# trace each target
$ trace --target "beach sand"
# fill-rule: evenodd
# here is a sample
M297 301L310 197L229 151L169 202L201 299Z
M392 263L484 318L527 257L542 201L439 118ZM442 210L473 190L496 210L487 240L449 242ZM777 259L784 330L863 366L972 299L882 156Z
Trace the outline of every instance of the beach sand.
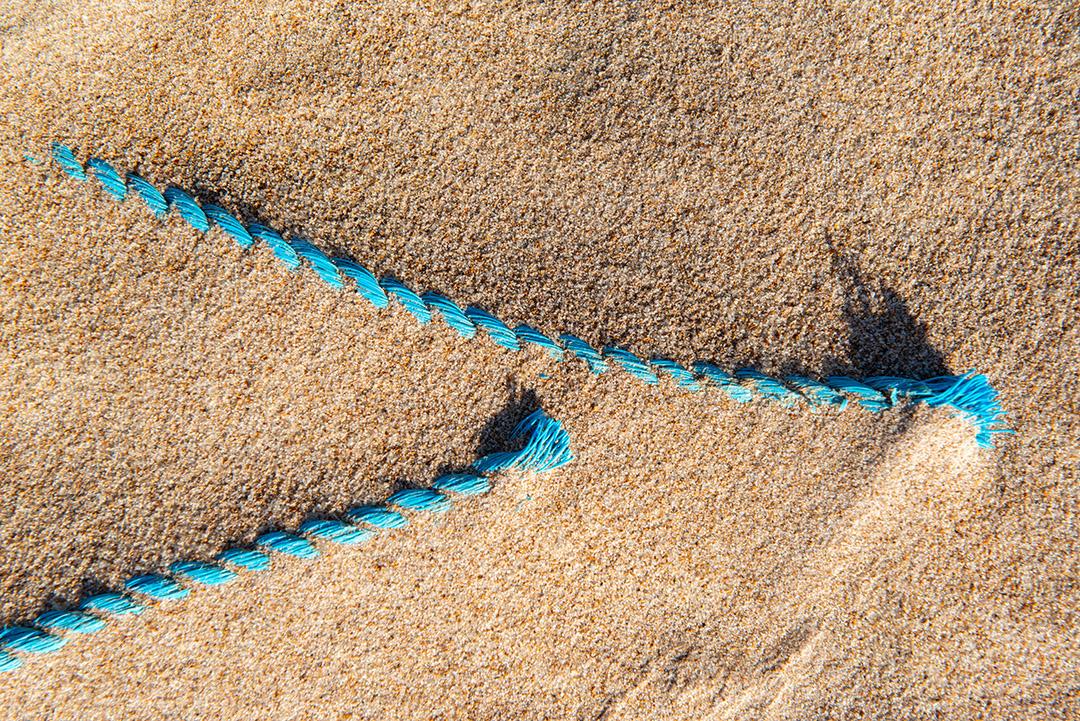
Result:
M329 547L318 561L281 560L272 570L121 622L0 677L1 718L540 719L1072 718L1080 712L1078 501L1080 336L1079 9L1067 4L903 5L592 3L353 4L312 9L303 3L0 3L0 567L0 617L14 625L182 558L209 559L222 549L430 481L504 445L513 423L538 406L567 426L576 461L549 474L501 474L492 493L352 550ZM1017 433L981 450L967 421L928 408L817 413L640 383L623 372L592 376L580 362L554 363L537 349L511 354L485 338L464 341L440 321L422 327L397 305L381 313L353 292L331 290L313 272L289 273L265 247L244 252L219 229L202 236L173 214L159 222L138 201L112 202L93 181L79 184L45 161L53 139L208 200L410 284L488 309L504 320L655 356L776 372L927 377L976 368L990 377Z

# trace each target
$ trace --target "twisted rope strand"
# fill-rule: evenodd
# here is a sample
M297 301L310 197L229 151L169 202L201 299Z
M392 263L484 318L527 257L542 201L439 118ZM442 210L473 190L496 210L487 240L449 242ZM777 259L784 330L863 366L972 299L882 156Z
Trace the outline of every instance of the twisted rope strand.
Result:
M185 560L170 563L167 574L151 573L136 576L125 582L125 593L104 593L85 599L76 610L45 611L26 626L14 626L0 630L0 672L19 669L24 663L18 654L45 654L57 651L75 637L92 635L104 630L110 620L127 615L140 615L148 606L136 598L143 597L152 602L178 601L190 596L193 587L210 587L230 584L244 573L269 571L274 554L305 560L317 558L321 553L313 541L353 546L366 542L381 532L406 527L410 520L402 513L444 513L452 508L454 497L466 498L487 493L491 488L490 475L508 469L544 473L573 461L569 435L561 424L538 409L517 425L510 440L524 442L517 451L502 451L479 458L467 472L439 476L428 488L401 489L389 496L383 504L357 507L344 514L349 521L314 518L301 523L296 533L273 531L259 535L254 544L262 550L231 548L217 555L216 562Z
M332 258L304 239L285 240L278 232L254 221L246 227L225 209L213 204L202 205L181 189L171 186L162 194L151 183L130 172L123 181L118 171L104 160L91 157L86 167L112 197L122 201L132 190L157 217L164 217L170 206L195 229L206 232L211 221L245 248L261 239L289 269L296 270L305 262L333 289L346 288L344 277L352 280L356 291L378 308L385 308L392 296L423 325L431 322L435 310L452 329L466 338L475 338L480 327L493 342L509 350L519 351L524 343L540 346L559 361L567 356L580 359L594 375L606 372L612 364L648 385L659 384L658 372L671 379L680 388L693 392L716 386L732 400L743 403L756 398L793 408L804 403L810 409L831 408L841 412L852 404L875 413L903 403L924 403L931 407L944 407L972 422L976 427L979 446L992 447L995 434L1010 433L996 393L985 376L973 372L921 380L880 376L859 380L843 376L830 376L821 381L796 374L777 379L752 368L739 368L731 376L710 363L698 361L689 369L670 359L644 360L624 348L605 346L602 352L576 336L563 332L556 341L527 324L512 329L492 314L474 306L463 308L445 296L430 291L419 295L395 277L378 278L366 268L350 258ZM64 172L79 180L87 180L88 174L69 146L53 142L51 155Z

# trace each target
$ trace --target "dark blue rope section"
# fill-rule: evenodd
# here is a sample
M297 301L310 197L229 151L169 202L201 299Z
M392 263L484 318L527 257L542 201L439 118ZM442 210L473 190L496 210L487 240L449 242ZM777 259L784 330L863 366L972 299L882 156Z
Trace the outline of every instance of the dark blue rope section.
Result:
M104 160L91 157L85 169L69 147L54 142L51 155L65 172L78 180L88 179L87 169L113 198L120 200L135 192L156 216L163 217L171 207L194 228L206 232L211 221L246 249L261 239L290 270L300 268L304 261L332 288L345 288L347 278L363 297L382 310L393 298L422 324L430 323L435 313L464 338L476 337L480 328L495 344L517 352L525 343L540 347L556 359L579 358L593 374L602 374L614 365L648 385L657 385L664 376L683 389L694 392L715 386L733 401L743 403L757 398L790 407L843 410L853 404L875 413L903 403L924 403L931 407L945 407L971 421L976 427L979 446L992 447L995 434L1010 433L997 394L984 375L971 372L922 380L888 377L873 377L860 380L843 376L832 376L819 380L793 374L779 379L752 368L740 368L729 374L707 362L696 362L689 369L673 360L657 358L645 360L622 348L607 346L601 351L576 336L564 332L556 340L525 324L512 328L487 311L473 306L463 307L434 291L418 294L394 277L379 278L352 259L331 258L304 239L285 240L278 232L256 222L245 226L225 209L213 204L200 204L186 192L171 186L162 193L146 180L130 172L122 182L119 172Z
M440 476L427 488L409 488L392 493L382 505L361 506L345 513L346 520L319 518L304 521L296 532L274 531L260 535L255 542L256 549L232 548L218 554L214 562L183 560L170 564L166 573L141 574L126 581L124 593L103 593L83 600L76 610L55 610L42 613L28 625L0 629L0 671L15 670L24 664L19 654L45 654L59 650L76 636L97 634L117 617L140 614L153 602L175 601L189 597L193 588L226 585L238 579L242 573L268 571L275 554L309 561L320 555L319 542L353 546L366 542L382 532L409 526L409 513L443 513L451 509L454 499L480 495L491 491L490 475L509 470L543 474L573 461L569 435L563 426L538 408L515 428L511 440L522 442L519 450L498 452L479 458L468 471Z

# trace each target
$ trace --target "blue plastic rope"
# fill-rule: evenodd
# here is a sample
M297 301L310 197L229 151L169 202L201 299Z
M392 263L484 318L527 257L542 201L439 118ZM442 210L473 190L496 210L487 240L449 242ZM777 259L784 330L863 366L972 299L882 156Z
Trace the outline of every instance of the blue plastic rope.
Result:
M389 305L389 299L385 291L371 272L354 261L342 258L334 258L333 262L344 275L350 278L355 282L358 292L373 304L376 308L383 309Z
M390 277L382 278L380 283L386 292L395 296L406 310L410 313L422 324L428 324L432 318L431 311L420 297L397 279Z
M163 194L166 201L176 209L184 220L195 229L202 232L209 231L209 223L205 213L195 200L183 190L173 186L168 186Z
M309 560L321 555L312 540L350 546L361 544L381 532L410 525L407 516L388 507L393 506L407 513L441 513L450 510L453 496L469 497L489 492L492 481L483 475L511 468L541 473L561 466L573 460L568 434L561 424L538 409L517 425L511 440L524 441L521 449L487 456L474 463L475 473L444 474L434 481L431 488L413 488L397 491L388 497L384 505L363 506L345 514L351 522L331 519L310 519L301 524L297 533L274 531L260 535L254 543L266 551L237 548L228 549L217 556L217 563L189 560L176 561L167 568L170 575L144 574L131 578L124 584L128 592L143 595L158 601L184 599L191 591L179 581L203 587L219 586L237 579L240 574L220 564L228 564L243 571L260 572L270 569L272 553ZM24 665L18 653L51 653L64 646L70 637L64 634L84 636L98 633L106 628L109 617L140 614L147 608L126 594L104 593L85 599L77 609L42 612L29 626L16 626L0 630L0 671L12 671ZM487 462L497 455L500 463Z
M409 524L408 519L402 514L380 506L363 506L349 510L346 514L349 519L356 523L365 523L378 529L390 529L403 528Z
M392 494L387 500L387 505L394 505L406 510L413 511L442 512L450 510L451 506L451 501L449 497L433 489L405 489Z
M302 238L286 241L277 231L255 222L246 227L219 205L201 205L184 191L170 186L164 195L144 179L130 172L123 184L116 169L97 157L87 163L108 194L119 199L125 196L122 185L142 199L156 216L163 217L171 205L194 227L205 232L211 220L246 248L261 239L291 270L299 268L303 257L323 280L336 289L344 286L343 276L352 280L361 294L378 308L385 308L391 295L422 323L430 323L436 310L446 323L466 338L476 337L476 328L482 328L499 346L517 351L524 342L540 346L559 360L568 352L584 361L591 372L601 374L610 368L606 359L648 385L659 384L658 370L680 387L691 392L715 386L733 401L744 402L757 398L791 408L803 402L811 409L828 408L839 411L849 406L849 397L862 409L877 412L906 402L946 408L972 422L977 428L976 440L984 447L992 447L995 435L1008 432L1005 415L987 378L974 372L925 380L879 376L860 380L834 375L822 381L795 374L782 380L750 368L740 368L731 375L704 361L694 362L690 369L671 359L644 360L625 349L608 346L603 353L576 336L564 332L556 340L525 324L513 329L489 312L472 306L464 308L439 293L418 294L396 278L385 277L380 280L366 268L350 259L328 257L321 250ZM52 143L52 157L68 175L84 181L88 174L67 145Z
M254 572L266 571L270 569L270 557L265 553L258 551L240 548L233 548L222 552L216 558L216 560L232 564L244 570Z
M653 359L651 362L653 366L665 372L673 378L678 386L693 391L700 391L702 388L694 374L679 363L666 359Z
M313 519L303 523L299 528L299 532L308 536L344 545L354 545L362 543L377 535L374 530L339 521L327 519Z
M106 593L87 598L80 604L79 608L90 611L97 611L114 615L139 615L145 610L145 606L124 595L116 593Z
M891 406L890 401L879 391L855 379L845 376L830 376L825 380L831 386L841 392L853 397L859 405L873 412L879 412Z
M513 331L520 341L535 345L543 349L554 358L558 360L562 360L565 354L565 350L549 337L532 327L527 325L518 325Z
M813 406L831 405L843 410L847 405L847 399L841 394L826 384L801 375L788 375L783 379L787 384L796 390Z
M313 559L319 555L318 549L302 536L280 531L275 531L259 536L256 540L256 545L266 548L272 551L302 559Z
M155 574L145 574L130 579L124 584L127 590L145 595L158 600L178 600L187 597L190 591L170 578Z
M87 176L81 163L76 159L72 150L68 147L60 143L54 142L51 147L52 155L54 159L67 174L79 180L86 180Z
M169 566L170 573L202 585L213 586L220 585L230 582L238 577L236 573L226 568L214 564L197 561L176 561Z
M761 397L771 400L776 400L786 407L792 407L801 399L800 395L786 387L779 381L755 369L749 368L740 368L735 370L734 376L738 379L748 381L752 387Z
M438 490L469 496L483 494L489 492L491 488L491 483L486 477L473 474L448 474L436 479L431 486Z
M168 209L168 204L162 193L158 189L141 177L130 172L127 177L128 186L137 193L154 215L159 218L164 217Z
M124 181L114 167L107 162L97 158L92 158L88 160L87 164L92 170L95 177L101 184L104 190L116 200L121 202L125 199L127 192L127 187Z
M0 672L12 671L20 668L23 664L22 660L18 657L6 651L0 650Z
M627 350L612 346L607 346L602 350L605 357L615 362L630 374L650 385L655 385L659 383L659 379L651 369L649 364Z
M517 351L521 349L520 343L513 330L493 315L477 307L470 306L465 309L465 313L475 325L486 330L493 341L506 349Z
M740 403L746 403L753 399L753 392L748 388L742 385L733 377L712 364L702 361L698 361L693 366L696 373L708 382L720 388L733 400Z
M92 634L104 629L106 625L104 621L98 617L91 614L75 611L49 611L38 616L33 622L35 626L43 629L57 631L69 631L82 634Z
M343 288L344 284L337 268L327 255L307 241L295 237L290 243L298 255L308 261L323 281L335 288Z
M240 221L222 207L212 204L204 204L203 209L208 219L219 227L230 236L243 248L249 248L254 242L254 238L243 225Z
M608 366L600 352L584 341L571 334L565 333L559 336L559 340L562 341L567 350L583 360L591 372L598 375L608 371Z
M299 269L301 263L299 257L293 247L283 239L281 235L274 230L258 223L252 223L247 227L251 235L265 242L276 256L291 270Z
M0 645L12 652L21 652L37 654L51 653L66 645L68 639L46 633L37 629L17 626L8 628L0 632Z
M420 295L421 301L430 308L439 312L446 323L459 333L463 337L468 339L475 337L477 330L477 326L468 316L463 309L451 300L436 292L429 291Z

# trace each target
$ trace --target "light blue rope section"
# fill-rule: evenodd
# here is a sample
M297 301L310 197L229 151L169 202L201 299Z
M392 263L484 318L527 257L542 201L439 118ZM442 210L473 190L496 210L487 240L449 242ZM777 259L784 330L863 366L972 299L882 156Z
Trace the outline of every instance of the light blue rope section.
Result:
M403 528L409 524L408 519L400 513L380 506L362 506L348 510L345 515L355 523L364 523L379 530Z
M344 275L354 281L358 292L369 301L378 309L385 309L389 304L389 299L385 291L371 272L356 262L345 258L336 258L332 261Z
M323 281L337 289L343 288L344 284L338 269L327 255L307 241L299 238L295 238L289 242L298 255L306 260Z
M468 316L463 309L451 300L440 294L432 291L421 294L420 298L429 308L439 311L444 321L462 336L467 339L473 338L477 331L477 326Z
M130 579L124 584L127 590L144 595L157 600L178 600L189 596L189 590L170 578L156 574L145 574Z
M651 369L650 365L629 351L618 347L606 346L603 350L604 356L613 361L627 372L648 384L655 385L659 383L659 379Z
M602 352L578 337L564 332L555 340L527 324L512 328L490 313L474 306L463 308L442 294L429 292L419 295L396 278L379 278L357 262L343 258L331 258L305 239L286 240L271 228L255 222L244 225L220 206L200 203L179 188L169 187L163 194L143 178L130 172L122 182L120 173L105 161L94 157L86 164L107 193L118 200L132 194L142 199L154 214L163 218L172 207L194 228L206 232L211 221L245 248L261 239L289 269L300 269L303 259L331 288L344 288L343 276L353 281L357 291L379 309L386 308L391 296L424 325L430 322L435 311L454 330L466 338L475 338L480 327L495 343L509 350L520 350L523 343L537 346L561 361L567 354L582 360L593 374L602 374L613 364L644 383L654 386L660 382L658 372L686 391L716 387L733 401L744 403L756 398L792 408L805 402L807 408L842 410L852 405L877 413L905 402L945 408L971 421L977 428L976 440L982 447L992 447L995 435L1010 432L996 393L985 376L973 372L924 380L879 376L859 380L840 375L819 380L796 374L779 379L752 368L739 368L731 376L710 363L698 361L689 368L669 359L643 360L628 350L608 345ZM51 155L65 173L81 181L89 176L69 146L53 142Z
M198 561L176 561L169 566L170 573L201 585L211 586L222 585L238 578L236 573L226 568L214 564Z
M151 211L156 217L163 218L166 214L168 209L168 205L162 193L156 189L153 185L141 177L132 173L128 173L127 179L129 187L135 191Z
M90 158L87 163L88 167L92 170L95 177L102 186L104 190L116 200L121 202L125 199L127 192L127 187L124 181L116 170L109 163L97 158Z
M513 330L493 315L477 307L470 306L465 309L465 313L475 325L486 330L494 342L508 350L517 351L521 349L520 343Z
M666 359L653 359L651 362L653 366L668 374L675 381L678 386L694 392L702 390L697 378L691 371L675 361Z
M167 203L173 206L185 221L196 230L203 232L208 231L210 226L205 213L195 200L183 190L173 186L168 186L163 195Z
M50 634L34 628L16 626L7 628L0 633L0 643L7 651L37 654L51 653L61 648L68 642L67 638Z
M237 242L243 248L248 248L254 243L254 239L242 223L226 210L220 206L208 203L203 205L203 209L208 219L220 228Z
M145 610L145 606L124 595L117 593L104 593L85 599L78 608L89 611L97 611L113 615L139 615Z
M104 629L106 625L102 619L92 614L75 611L49 611L38 616L33 622L36 627L48 630L69 631L82 634L92 634Z
M571 334L565 333L559 336L559 340L561 340L567 351L572 353L584 361L591 372L598 375L608 371L608 366L600 352L583 340Z
M397 298L401 305L421 323L425 325L431 321L432 317L431 311L418 295L397 279L390 277L384 277L380 282L385 291Z
M841 410L845 409L848 402L847 398L826 384L805 376L792 374L785 377L784 381L791 387L800 393L809 403L813 407L829 405L834 406Z
M519 340L535 345L543 349L550 355L557 360L562 360L565 354L564 349L548 336L528 325L518 325L513 331Z
M125 593L103 593L84 599L75 610L53 610L42 613L27 626L16 626L0 629L0 672L21 668L23 661L17 654L43 654L57 651L75 637L92 635L104 631L112 618L140 614L148 607L134 598L142 595L155 602L180 600L189 597L192 587L219 587L240 578L240 573L269 571L273 554L307 560L321 555L313 541L356 547L381 533L409 526L405 513L444 513L452 508L452 496L467 498L491 491L491 474L511 469L542 474L573 461L569 435L561 424L537 409L513 430L511 441L522 444L519 450L494 453L476 460L471 471L442 475L427 488L407 488L391 494L382 505L361 506L346 513L346 520L311 518L300 525L296 533L273 531L259 535L254 544L262 550L231 548L219 554L214 562L183 560L170 563L167 574L149 573L136 576L125 582Z
M270 569L270 558L268 554L259 551L240 548L228 549L219 554L216 559L223 562L232 564L246 571L256 572L265 571Z
M752 390L738 383L736 379L712 364L704 361L698 361L693 366L696 373L708 382L718 387L733 400L740 403L746 403L754 399Z

